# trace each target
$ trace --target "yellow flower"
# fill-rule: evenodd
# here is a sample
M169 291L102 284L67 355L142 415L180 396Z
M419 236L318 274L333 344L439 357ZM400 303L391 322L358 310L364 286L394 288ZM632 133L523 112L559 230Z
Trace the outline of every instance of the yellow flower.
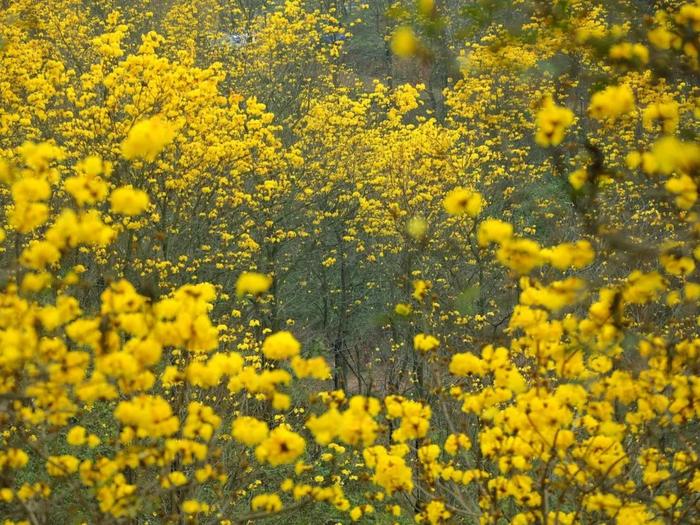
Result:
M69 431L66 437L67 443L74 446L79 446L84 445L87 439L86 430L83 426L75 426Z
M251 509L254 511L263 511L269 513L279 512L284 507L280 498L277 494L261 494L254 497L251 502Z
M356 506L350 511L349 515L352 521L354 522L360 520L363 515L362 509L358 506Z
M660 256L660 261L667 273L677 276L686 276L690 274L694 271L696 266L694 260L689 257L676 254L671 251L664 253Z
M459 353L453 355L449 366L449 372L454 375L461 376L469 376L473 375L482 376L487 372L487 367L485 362L475 354L467 352L468 353Z
M142 438L147 437L152 439L164 436L169 436L177 432L179 425L179 419L172 414L172 409L166 400L158 396L142 395L129 400L120 402L114 411L114 417L124 425L135 427L138 437Z
M166 146L172 142L175 136L175 132L171 124L161 118L156 116L149 119L143 120L137 123L131 128L127 137L122 144L122 154L127 160L142 159L152 163L158 155Z
M609 516L614 516L622 504L619 498L612 494L605 494L600 492L596 492L586 497L584 501L585 508L589 511L604 511Z
M279 360L287 359L295 356L299 354L301 348L300 344L290 331L281 331L267 337L263 343L262 348L263 353L268 359Z
M610 58L614 60L618 60L637 61L642 64L646 64L649 60L649 51L647 47L639 43L621 42L623 43L616 44L611 47L609 53Z
M48 272L41 272L35 273L29 272L24 275L21 285L21 291L28 293L36 293L48 287L51 283L53 279L53 275Z
M622 293L622 298L626 303L635 304L644 304L654 300L660 293L666 289L667 284L661 275L656 272L644 273L638 270L634 270L627 278L626 285Z
M307 422L306 425L309 429L318 443L324 445L329 444L337 435L340 427L343 423L342 414L334 408L332 408L320 416L312 415Z
M664 102L659 102L651 104L644 109L642 116L644 128L648 131L653 131L655 122L660 123L664 134L671 134L675 132L679 124L679 104L672 100Z
M577 299L580 292L583 287L583 282L579 279L571 277L562 281L553 281L547 286L543 286L533 280L532 282L527 278L521 279L522 285L522 291L520 301L521 305L541 305L551 311L557 311L566 306L573 304Z
M411 491L413 488L412 472L411 468L407 466L403 458L389 453L382 446L378 446L363 450L363 456L368 467L373 468L374 472L372 479L374 483L380 486L390 495L394 492L399 491Z
M96 177L104 173L107 176L111 175L112 168L111 164L102 160L100 156L93 155L88 156L76 165L76 171L91 177Z
M427 222L424 218L420 217L413 217L408 221L407 226L407 232L409 236L417 240L420 240L424 238L427 231L428 226Z
M427 504L423 514L430 525L438 525L446 522L453 515L445 506L444 502L436 500L434 500Z
M588 180L588 172L586 168L583 168L576 170L569 175L568 180L571 186L576 190L580 190Z
M700 284L691 282L687 282L684 287L684 295L686 300L693 301L700 299Z
M430 335L426 334L417 334L414 338L414 348L419 351L424 352L428 352L437 348L440 344L438 339Z
M416 54L419 48L419 42L413 30L409 27L404 26L398 28L394 33L391 40L391 48L394 54L400 57L405 58L410 57Z
M510 239L513 233L513 226L507 223L493 218L488 218L479 224L477 235L478 244L483 247L488 246L490 243L495 242L500 244Z
M444 199L444 207L448 214L453 215L460 215L465 213L471 217L476 217L481 211L484 205L483 200L480 194L463 188L458 187L450 192Z
M654 498L654 502L663 510L667 510L675 505L678 500L678 495L670 493L666 495L660 495Z
M433 13L435 5L434 0L417 0L417 4L418 10L423 16L429 16Z
M79 175L65 179L64 186L65 190L72 195L79 207L81 207L87 204L92 205L103 200L106 196L108 191L108 186L100 177L88 175Z
M675 203L678 207L685 210L691 209L698 197L697 185L689 175L682 174L682 175L668 179L665 185L666 190L676 195Z
M411 314L412 312L412 306L408 304L402 303L397 303L394 310L396 314L405 317Z
M308 359L304 359L299 356L294 356L291 360L291 365L294 372L298 378L310 377L321 380L327 379L331 376L331 372L330 368L323 357L320 356Z
M255 456L260 463L268 463L273 466L292 463L305 451L305 441L300 435L290 430L285 426L278 426L270 432L269 436L260 443L255 451Z
M43 203L33 202L21 202L16 204L9 214L9 224L18 232L24 234L29 233L45 223L48 219L49 213L49 209L47 205Z
M236 284L236 293L239 298L247 294L255 295L259 295L267 291L272 284L272 277L264 274L253 272L243 272L238 278Z
M75 456L69 455L62 455L60 456L49 456L46 465L46 471L50 476L61 477L69 475L77 472L80 461Z
M559 106L554 103L551 97L547 97L542 108L537 114L536 120L537 130L535 137L537 144L544 147L560 145L564 137L565 131L574 122L574 115L572 111L565 107Z
M590 264L594 259L595 253L590 243L584 239L575 243L564 243L547 250L542 250L543 257L547 259L551 265L560 270L565 270L569 268L573 268L580 269Z
M430 281L422 280L414 280L413 283L413 290L412 297L417 301L422 301L430 290L432 285Z
M13 200L17 203L25 203L43 201L48 200L51 195L51 192L49 184L44 178L34 177L28 177L19 180L13 184L11 189Z
M605 120L613 122L621 116L633 111L635 107L634 95L631 89L628 85L624 84L620 86L610 86L603 90L595 93L591 98L591 102L588 109L591 116L598 120L605 121Z
M515 271L517 273L523 275L529 273L535 268L541 265L543 261L539 244L529 239L511 239L502 243L501 247L497 250L496 254L499 261L504 265Z
M179 471L173 471L161 480L161 486L164 488L176 487L181 486L186 484L188 480L186 476L183 472Z
M663 27L658 27L646 33L651 44L657 48L663 50L667 50L680 43L681 40L679 36Z
M449 454L454 455L457 453L459 449L469 450L472 446L471 441L468 436L462 433L457 434L450 434L445 441L443 449Z
M25 467L29 461L29 457L27 453L23 450L15 448L10 448L0 453L0 460L4 466L14 469L19 469Z
M37 173L48 173L50 166L50 161L55 160L62 160L65 156L65 152L59 148L47 142L37 143L26 142L21 146L20 151L24 159L27 166L33 171Z
M691 175L700 165L700 145L694 142L686 142L678 140L676 137L667 136L660 139L655 142L650 153L654 160L655 171L657 170L663 174L668 175L675 173L685 175Z
M208 513L210 509L209 505L205 503L190 499L182 502L181 508L182 512L186 514Z
M20 261L23 266L30 269L42 271L48 266L56 264L60 259L61 255L59 250L52 244L46 241L32 241L27 248L24 249L20 257Z
M149 197L147 193L141 190L135 189L130 186L126 186L115 189L110 196L111 208L112 212L129 216L135 216L141 214L148 208L149 202Z

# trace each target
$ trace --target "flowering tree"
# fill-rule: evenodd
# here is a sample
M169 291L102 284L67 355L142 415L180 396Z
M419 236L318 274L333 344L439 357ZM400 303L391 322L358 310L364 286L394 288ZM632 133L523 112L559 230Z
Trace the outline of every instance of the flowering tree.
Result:
M697 191L700 168L698 70L700 3L564 2L478 2L468 8L443 0L366 6L349 3L176 1L143 5L123 0L15 1L1 6L0 197L0 514L7 523L248 523L254 521L533 524L683 524L696 522L700 506L698 308L700 298ZM386 35L383 71L401 78L369 78L362 41Z

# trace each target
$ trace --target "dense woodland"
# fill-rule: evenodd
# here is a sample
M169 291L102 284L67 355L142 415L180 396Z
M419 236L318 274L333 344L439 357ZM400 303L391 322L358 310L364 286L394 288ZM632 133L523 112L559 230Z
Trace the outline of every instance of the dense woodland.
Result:
M5 0L0 2L0 520L1 524L317 524L646 525L700 523L700 210L697 200L700 181L700 1L460 0Z

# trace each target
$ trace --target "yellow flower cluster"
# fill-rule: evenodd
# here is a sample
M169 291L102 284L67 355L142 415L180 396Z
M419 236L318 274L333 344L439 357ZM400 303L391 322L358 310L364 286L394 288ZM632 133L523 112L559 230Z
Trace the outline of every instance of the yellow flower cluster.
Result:
M263 520L501 524L652 524L693 522L700 493L700 332L700 210L700 103L693 79L699 68L700 1L671 2L652 13L627 0L620 4L516 2L507 6L513 22L503 27L501 7L465 13L455 2L397 2L386 13L371 3L346 3L342 9L323 10L301 0L262 3L254 9L207 0L148 3L62 0L16 0L0 6L0 93L0 486L0 506L5 523L215 522L225 524ZM388 44L367 82L357 54L370 39Z
M537 131L535 137L537 144L544 147L560 145L563 140L566 129L572 125L574 120L574 115L572 111L565 107L557 106L549 96L548 96L537 114L536 119Z
M481 211L484 205L483 200L480 194L464 188L456 188L446 195L444 202L444 207L448 214L455 215L467 214L471 217L476 217Z
M129 160L141 159L152 163L165 147L172 142L175 136L175 131L171 124L159 117L155 117L137 122L130 130L127 137L122 144L122 155Z
M252 272L244 272L239 277L236 283L236 294L241 297L247 294L258 295L268 291L272 283L272 279L268 276L263 274Z
M605 121L614 122L620 117L629 113L635 109L635 102L634 95L630 86L625 84L618 86L610 86L601 91L597 92L592 96L589 107L589 112L591 116L601 121Z

